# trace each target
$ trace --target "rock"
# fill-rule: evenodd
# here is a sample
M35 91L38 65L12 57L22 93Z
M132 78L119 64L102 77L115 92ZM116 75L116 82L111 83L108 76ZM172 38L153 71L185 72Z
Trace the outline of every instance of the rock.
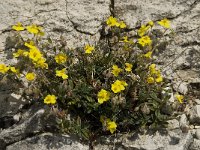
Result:
M63 135L48 133L43 133L45 134L40 134L40 135L29 138L26 139L8 146L7 145L7 150L39 150L37 149L44 150L87 150L90 148L86 145L82 144L76 139L67 135Z
M179 121L180 127L182 130L183 131L188 130L189 126L189 123L186 115L184 114L182 114Z
M197 105L192 108L191 109L189 113L189 122L192 123L200 124L200 105Z
M200 129L198 128L197 130L196 128L195 137L200 140Z
M174 90L184 95L186 95L188 92L188 86L187 88L188 84L185 82L175 82L173 85Z
M0 133L0 146L1 144L2 143L6 143L6 145L7 145L11 143L17 142L27 137L28 136L33 135L42 131L41 118L44 113L44 109L40 109L33 113L32 115L25 119L25 121L20 124L14 126L7 129L2 130Z
M4 117L5 116L14 116L19 110L20 109L24 106L27 102L26 102L22 99L21 98L19 99L14 98L13 96L8 93L4 92L0 92L0 102L2 107L0 109L0 118Z
M177 129L180 128L179 121L177 119L173 119L166 122L168 122L168 127L167 128L171 130L173 129Z
M189 150L199 150L200 148L200 140L196 139L194 139L194 140L191 145L190 144Z
M82 46L86 43L90 42L93 43L98 41L100 37L99 31L102 25L101 25L110 14L110 10L109 6L110 4L110 0L95 0L91 1L83 0L58 0L54 1L30 0L27 1L21 0L18 1L13 0L9 1L0 1L0 7L1 13L0 20L2 20L0 24L0 40L0 45L3 50L5 42L6 36L8 36L11 29L10 27L18 22L22 22L24 25L33 24L31 23L38 24L44 27L46 35L51 35L54 39L58 39L62 35L67 42L67 46L74 48L78 46Z
M195 99L194 102L198 105L200 105L200 99Z
M189 145L192 143L193 139L193 137L190 131L187 133L182 133L182 131L180 130L174 130L172 131L165 132L161 132L151 133L151 132L144 134L139 134L135 133L132 135L124 136L115 137L112 139L106 139L101 142L104 144L98 144L94 147L97 149L99 149L103 150L103 148L107 149L111 148L118 149L118 147L122 148L123 150L128 149L135 149L140 150L138 149L147 150L156 150L160 149L165 150L188 150ZM106 144L107 146L107 147L105 146Z

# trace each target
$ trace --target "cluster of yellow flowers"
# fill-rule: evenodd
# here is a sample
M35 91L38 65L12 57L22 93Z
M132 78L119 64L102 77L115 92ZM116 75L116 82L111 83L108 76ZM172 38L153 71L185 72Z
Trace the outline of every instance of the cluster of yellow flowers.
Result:
M132 72L133 65L127 62L121 66L122 68L115 64L112 67L111 73L113 74L115 80L113 82L109 90L103 89L103 88L99 91L97 95L98 103L101 104L110 100L112 96L119 93L124 91L128 85L126 81L122 79L115 79L117 77L121 74L125 72ZM32 40L23 44L26 46L25 50L19 49L13 55L14 58L25 57L30 60L36 68L48 69L49 67L43 54ZM154 21L149 21L146 25L142 25L140 29L137 32L139 38L135 41L143 47L150 46L152 45L152 41L149 34L148 35L148 30L154 26ZM54 61L59 64L65 67L63 68L57 68L53 71L55 71L55 76L60 78L64 80L68 79L67 71L67 67L65 65L68 59L67 55L63 53L59 53L54 57ZM38 26L34 24L27 26L23 26L20 22L13 26L12 25L12 29L18 31L22 31L26 30L27 31L35 36L43 36L44 34L42 27ZM160 70L156 69L156 65L152 63L149 67L149 72L147 77L146 82L150 84L163 82L163 79ZM101 116L100 119L102 125L107 128L105 129L113 133L116 131L117 125L115 121L111 121L111 119L104 117L106 116ZM127 26L123 21L119 21L114 17L111 16L107 19L106 24L111 27L117 27L123 29L127 27ZM0 64L0 73L6 74L9 70L13 73L20 75L20 70L12 66L7 66L4 64ZM44 104L52 104L52 105L56 104L57 96L49 94L44 98ZM34 81L37 75L37 72L31 72L30 70L26 73L25 78L29 81ZM85 54L91 54L95 51L95 47L86 43L84 50ZM166 18L157 22L157 23L165 28L170 28L170 21ZM124 35L123 40L124 43L133 44L134 42L128 39L128 37ZM152 50L148 50L148 52L142 56L146 58L151 58L152 54ZM183 96L178 94L174 96L181 104L183 101ZM109 28L112 29L117 29L115 28Z
M156 82L157 83L159 83L163 81L163 78L161 74L160 70L156 69L156 65L155 64L151 64L149 67L149 77L147 79L147 83L152 84Z
M150 21L146 24L148 25L142 25L140 28L137 33L138 33L138 34L141 38L138 39L138 43L142 46L144 47L145 46L150 46L152 43L152 41L149 36L145 35L150 28L154 26L154 22L152 21ZM165 18L165 19L162 20L157 22L157 23L165 28L170 28L170 22L169 20Z
M29 50L24 50L20 49L19 48L17 52L13 53L14 58L23 57L27 57L32 61L35 66L43 69L48 69L48 65L46 62L46 60L41 52L35 45L33 41L29 41L31 42L25 42L24 46L25 45ZM41 27L33 24L33 25L28 26L24 27L20 22L15 25L11 28L17 31L22 31L26 29L31 34L43 36L44 34ZM67 60L67 56L65 54L61 53L60 53L56 55L54 59L55 59L56 63L60 64L64 64ZM56 68L55 73L56 71L55 75L62 78L63 79L68 79L68 75L66 73L66 68L62 68L64 69L58 70ZM47 95L44 99L44 103L49 104L55 104L56 102L56 96L54 95ZM25 77L28 81L32 81L36 78L36 74L33 72L28 72ZM0 72L5 73L10 69L4 65L0 65ZM94 48L89 46L87 46L87 50L86 53L91 53L92 50L94 50ZM19 72L13 67L11 67L10 70L13 72Z
M108 118L107 118L104 116L100 116L100 121L102 124L102 126L106 127L106 130L109 130L112 134L116 131L117 125L114 121L112 121Z
M124 91L126 86L128 86L128 84L123 80L116 80L111 86L111 88L112 92L116 94L117 93L121 93L119 92ZM98 103L102 104L110 99L111 93L108 91L104 89L101 89L98 93L97 95L98 99ZM115 122L111 121L109 120L111 119L107 119L103 121L102 120L101 118L102 125L103 124L107 123L106 124L107 130L111 130L110 131L112 134L116 129L117 126ZM120 74L119 73L123 71L124 70L120 68L116 65L113 65L112 67L112 71L111 71L114 76L116 77ZM133 65L129 63L125 63L125 69L127 72L131 72L132 70Z
M19 48L17 52L13 53L13 57L16 58L24 56L25 57L29 57L32 61L35 66L38 67L45 69L48 69L48 64L46 63L46 59L44 58L42 53L41 52L35 45L33 41L30 41L28 44L26 41L24 45L28 48L29 48L29 51L20 49Z
M139 44L144 47L145 46L150 46L152 43L152 41L149 36L144 36L140 38L139 37L138 42Z
M119 73L123 71L124 70L120 68L116 65L113 65L112 68L112 73L116 78L119 74ZM131 72L132 70L133 65L129 63L125 63L125 69L127 72Z
M14 68L16 67L11 66L7 66L4 64L0 64L0 73L4 74L8 72L9 70L13 73L17 74L19 77L20 73L19 75L19 69Z
M114 17L110 16L107 20L106 22L108 26L113 27L120 27L121 29L126 28L126 24L122 21L118 22L118 20Z
M41 30L43 30L42 27L38 26L35 25L35 24L28 26L25 27L21 24L23 23L18 22L16 25L12 26L12 30L13 29L17 31L22 31L26 29L29 33L31 33L35 35L38 35L43 36L44 34L45 33Z

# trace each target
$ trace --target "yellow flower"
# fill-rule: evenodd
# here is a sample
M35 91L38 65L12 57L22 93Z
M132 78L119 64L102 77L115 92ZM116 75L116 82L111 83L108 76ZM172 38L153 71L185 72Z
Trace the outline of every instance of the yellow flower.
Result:
M129 72L133 70L132 69L133 65L129 63L125 63L126 67L125 70Z
M0 73L5 74L9 69L9 67L8 67L4 64L0 64Z
M149 70L151 75L156 74L157 74L156 65L155 64L151 64L149 67Z
M84 49L86 54L88 54L92 53L93 50L94 52L94 47L87 44Z
M34 80L36 76L35 73L27 73L26 75L26 79L30 81Z
M27 57L29 54L29 52L25 51L24 50L23 56Z
M107 124L107 131L108 129L111 133L112 134L116 131L117 125L114 121L108 121Z
M138 43L142 45L143 47L147 45L151 45L152 42L149 36L144 36L138 39Z
M24 45L30 49L37 49L37 48L34 43L35 42L31 41L28 43L26 41Z
M144 57L151 59L152 53L152 51L147 52L145 55L144 53Z
M54 95L50 95L48 94L44 99L44 103L47 104L55 104L56 102L57 97Z
M107 130L109 130L112 134L116 131L117 125L113 120L112 122L109 118L105 118L107 117L101 115L100 117L100 121L102 124L102 126L105 126Z
M10 68L9 68L11 72L15 73L16 74L18 75L16 76L20 76L20 74L19 69L17 69L14 67L10 66Z
M170 21L166 18L162 19L164 20L158 21L158 24L166 28L170 28Z
M19 21L17 24L12 26L12 30L13 29L17 31L21 31L25 29Z
M18 73L20 71L14 67L10 67L11 72L16 73Z
M117 80L111 85L111 89L114 93L118 93L124 90L125 90L125 86L128 86L128 84L124 81Z
M18 51L14 53L13 52L13 57L17 58L21 56L23 56L25 51L20 49L18 49Z
M120 24L119 27L123 29L124 28L126 28L126 24L122 21L118 24Z
M175 97L180 103L183 103L184 96L182 95L176 94Z
M40 59L35 62L34 63L36 67L39 67L43 69L48 69L48 64L46 63L46 59L42 57Z
M62 64L66 62L67 60L67 56L65 54L61 53L55 56L55 60L58 64Z
M107 19L107 21L106 22L108 26L112 27L115 26L119 27L120 25L121 24L117 22L117 19L111 16Z
M158 84L159 83L163 81L163 77L160 75L158 76L157 77L155 80Z
M63 78L61 79L68 79L68 75L66 73L66 68L65 68L61 70L56 70L56 76L61 77Z
M150 27L148 26L142 25L138 31L138 35L141 37L145 35L147 31Z
M149 21L148 24L149 25L152 27L153 25L154 27L154 22L153 21Z
M122 69L117 66L118 65L113 65L112 68L112 74L117 77L122 70Z
M110 93L107 91L103 89L101 89L98 93L98 102L101 104L104 102L109 100L110 98Z
M34 48L35 49L30 49L29 54L29 58L33 60L34 61L39 61L37 60L41 59L42 55L40 51L39 50Z
M156 68L156 64L152 64L149 66L149 70L154 70Z
M27 31L31 33L36 35L40 35L43 36L44 35L44 31L43 33L42 28L33 24L34 25L28 26L26 27Z
M129 43L128 37L126 36L123 37L123 42L128 43Z
M148 77L147 79L147 83L151 84L154 83L154 78L152 77Z

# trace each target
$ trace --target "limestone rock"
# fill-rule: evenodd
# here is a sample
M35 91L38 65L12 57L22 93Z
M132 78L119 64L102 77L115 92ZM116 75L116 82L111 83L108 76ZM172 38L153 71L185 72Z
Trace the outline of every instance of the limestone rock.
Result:
M194 140L191 145L190 144L189 150L199 150L200 148L200 140L194 139Z
M188 87L186 86L188 86L186 82L175 82L173 85L174 90L178 92L179 92L184 95L188 93Z
M200 129L198 128L197 130L196 128L195 137L200 140Z
M87 145L82 144L77 141L78 140L74 138L67 135L63 135L47 133L45 133L43 134L29 138L26 139L8 146L7 149L8 150L39 150L37 149L44 150L87 150L89 149Z
M9 145L11 143L17 142L25 138L30 135L33 135L37 133L41 132L42 128L41 121L41 117L44 113L44 109L40 109L34 113L33 114L31 117L30 115L28 119L27 117L26 120L22 123L14 126L7 129L2 130L0 133L0 145L7 144L5 145Z
M183 131L188 130L189 126L189 122L186 115L184 114L182 114L179 121L180 127L182 130Z
M53 1L43 0L45 1L39 0L26 0L28 1L21 0L17 1L13 0L7 1L0 1L0 9L1 13L0 20L1 20L0 27L0 44L2 50L5 43L6 36L8 36L11 30L11 26L17 23L17 22L21 22L25 25L34 23L40 25L44 28L46 33L51 36L58 39L62 35L65 39L69 47L83 46L83 44L90 42L94 42L98 41L100 36L98 31L101 27L101 23L110 15L109 7L110 1L108 0L95 0L91 1L83 0L59 0Z
M195 106L190 110L189 115L189 119L190 123L193 123L200 124L200 105L197 105Z
M175 129L179 129L180 128L180 124L178 120L177 119L173 119L166 122L168 122L168 129L172 130Z
M194 102L198 105L200 105L200 99L195 99Z
M154 133L138 134L136 133L131 136L131 135L126 136L122 136L118 138L116 137L112 139L107 139L103 141L104 144L100 145L102 144L97 145L96 148L102 150L105 148L105 149L114 148L118 149L119 148L123 150L128 149L135 149L140 150L138 149L147 150L156 150L160 149L165 150L173 150L171 149L178 150L188 150L189 145L192 143L193 139L191 132L186 133L182 133L182 131L180 130L172 130L174 131L164 132L158 132ZM107 146L107 147L105 146L106 144Z

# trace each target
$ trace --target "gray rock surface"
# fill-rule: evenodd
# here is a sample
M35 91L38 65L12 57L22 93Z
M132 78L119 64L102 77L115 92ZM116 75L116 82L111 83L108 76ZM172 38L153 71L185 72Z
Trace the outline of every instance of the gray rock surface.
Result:
M63 135L47 133L46 133L36 136L32 137L13 144L7 147L7 150L44 150L81 150L87 150L89 149L87 145L82 144L78 142L77 143L77 139L75 139L67 135Z
M198 129L200 128L196 129L195 137L200 140L200 129Z
M188 92L188 86L186 82L175 82L173 85L174 90L182 94L186 95Z
M189 113L189 119L190 123L200 124L200 105L197 105L192 108L191 109Z
M192 143L193 139L191 132L186 133L182 133L182 131L180 130L174 130L172 131L167 132L169 133L161 132L152 133L140 134L136 134L136 133L132 135L129 134L128 136L123 135L119 138L114 137L113 139L105 139L101 142L103 143L102 145L100 144L96 146L96 149L100 150L112 148L116 149L120 149L124 150L128 149L145 150L159 150L157 149L166 150L188 150L189 145Z
M1 19L0 28L0 47L3 48L4 46L6 37L10 31L11 25L18 23L16 22L21 22L25 25L31 24L33 23L38 24L44 27L45 31L53 37L57 38L62 35L64 36L67 42L69 47L82 46L86 43L91 42L98 41L100 35L98 31L101 27L101 23L110 15L109 7L110 1L108 0L95 0L91 1L85 0L29 0L26 1L22 0L14 1L16 0L6 0L0 2L0 8L1 14L0 21Z
M189 150L199 150L200 148L200 140L196 139L194 139L193 143L190 145Z
M187 130L185 129L189 128L189 122L186 115L184 114L182 114L179 121L180 127L182 130Z
M7 129L2 130L0 133L0 145L6 144L7 145L17 142L31 135L37 134L38 133L42 131L41 117L44 113L44 109L39 109L39 110L27 117L21 124L15 125Z

